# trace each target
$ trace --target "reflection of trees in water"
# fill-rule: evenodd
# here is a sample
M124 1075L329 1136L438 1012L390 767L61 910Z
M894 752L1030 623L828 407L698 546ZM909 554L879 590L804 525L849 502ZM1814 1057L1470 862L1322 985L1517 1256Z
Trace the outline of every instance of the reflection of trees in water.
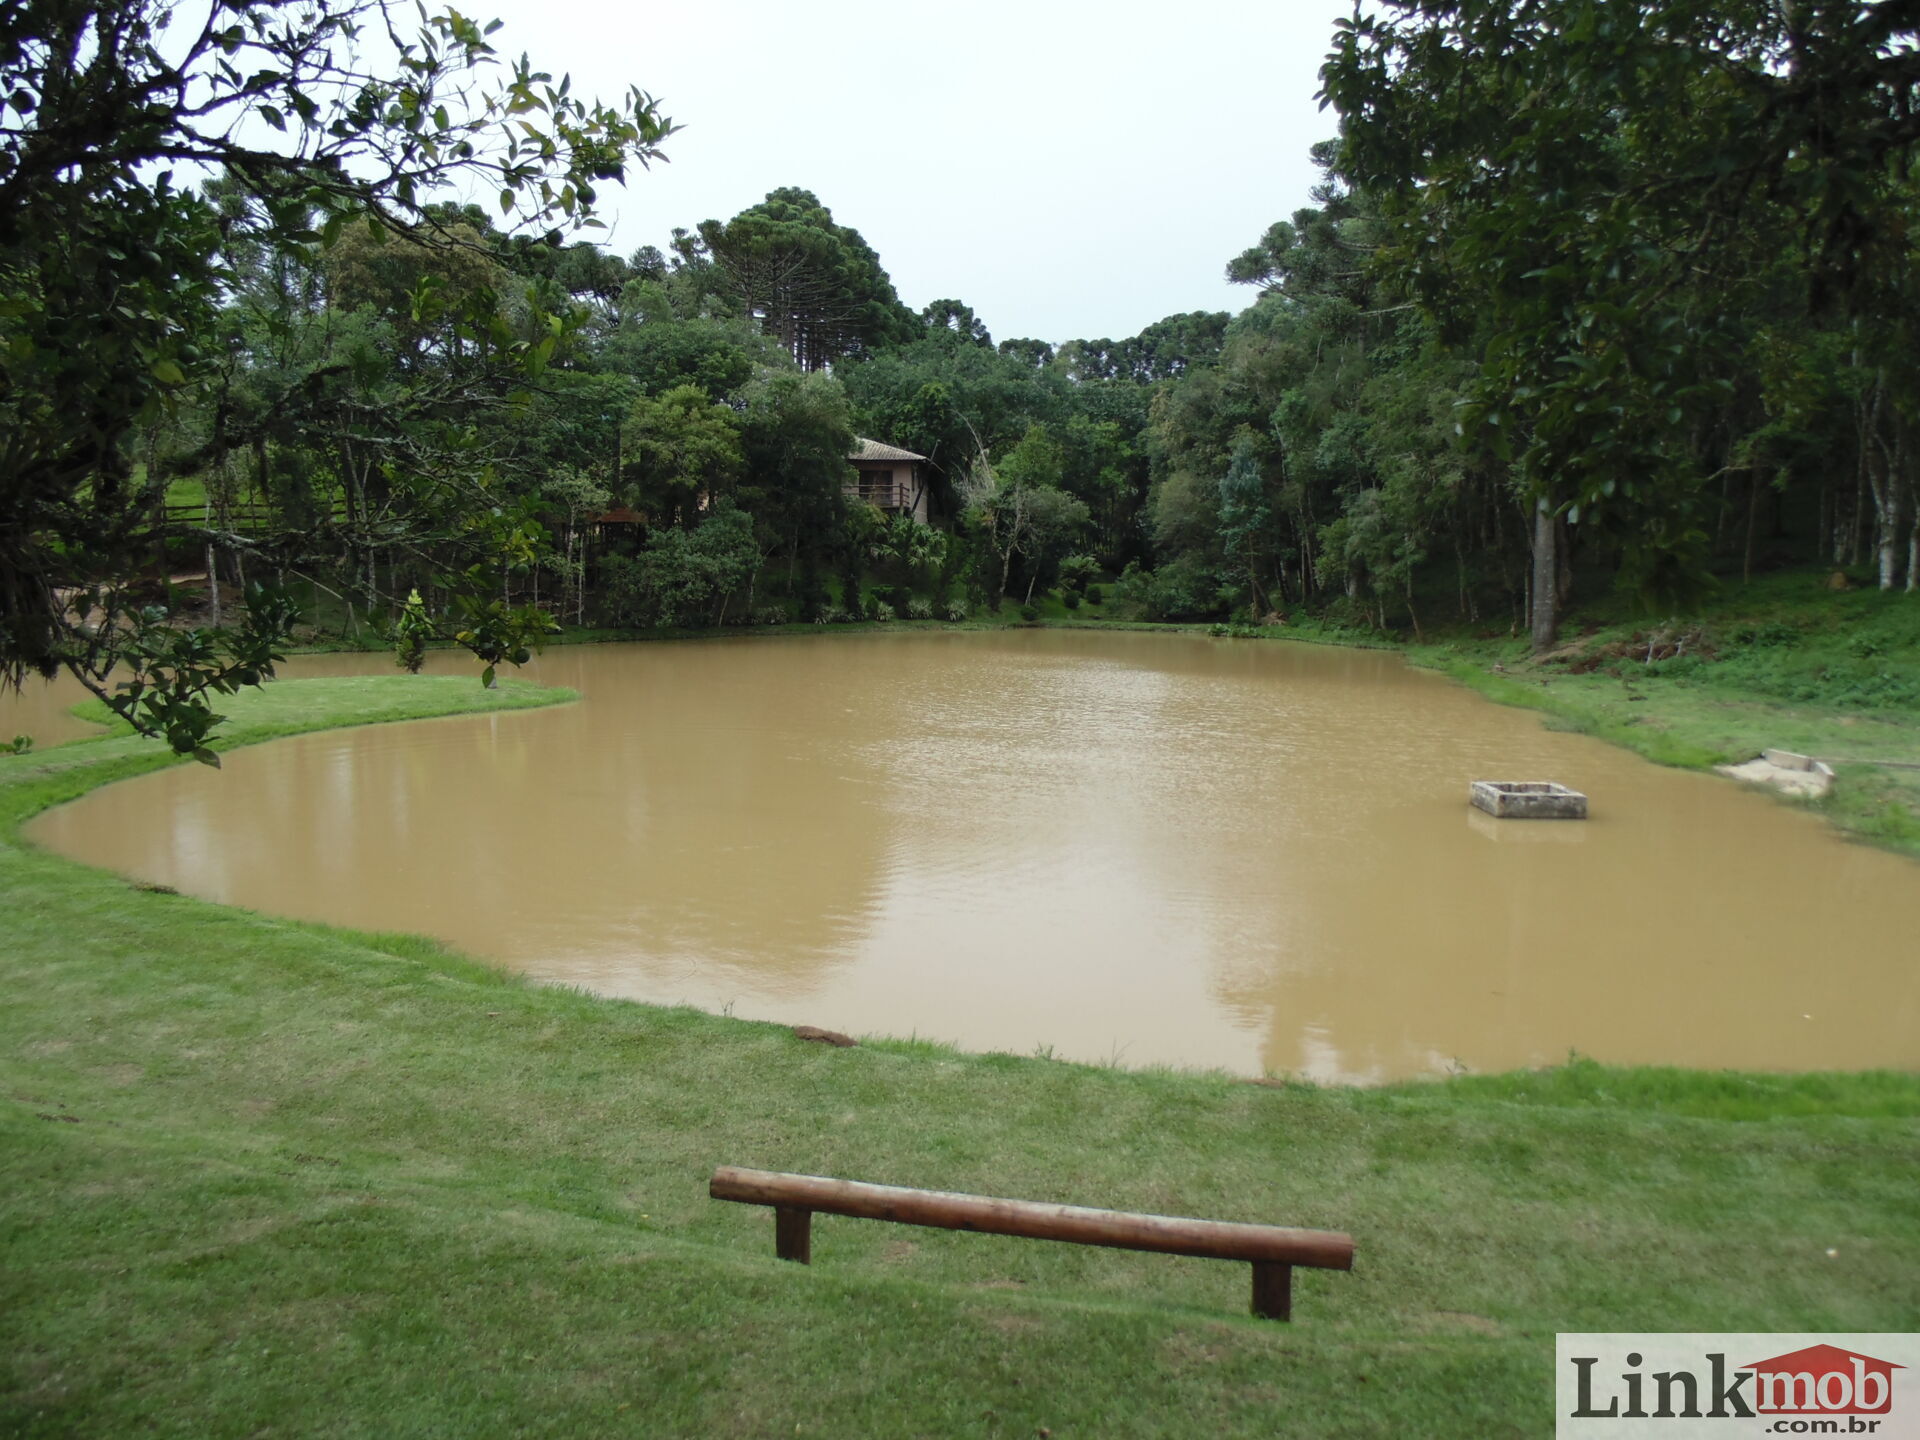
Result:
M529 961L541 974L619 993L807 993L852 953L883 877L891 813L872 799L889 777L848 734L846 710L863 699L807 645L757 645L747 666L736 643L664 645L590 655L551 655L543 663L543 681L580 687L587 702L552 716L531 748L532 781L512 810L522 858L541 867L533 893L566 898L529 925Z
M234 753L220 774L174 772L97 792L70 809L53 843L180 888L271 912L359 927L422 931L553 980L674 1000L702 976L731 989L804 993L853 949L882 875L891 812L869 798L888 779L831 728L849 702L841 687L804 665L803 644L758 650L751 668L727 645L683 645L551 653L540 661L541 681L581 688L587 703L556 709L323 733ZM332 657L317 670L348 674L359 657Z

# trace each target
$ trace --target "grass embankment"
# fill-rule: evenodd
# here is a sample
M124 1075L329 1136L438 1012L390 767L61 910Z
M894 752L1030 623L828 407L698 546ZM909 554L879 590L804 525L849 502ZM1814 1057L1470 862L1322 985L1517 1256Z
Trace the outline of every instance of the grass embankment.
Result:
M1683 617L1652 621L1601 608L1571 616L1559 648L1536 662L1522 640L1459 639L1411 647L1414 661L1443 670L1498 701L1545 710L1551 726L1596 735L1664 764L1695 768L1750 759L1767 747L1809 754L1835 765L1839 783L1818 809L1842 830L1858 838L1920 857L1920 602L1910 595L1869 590L1827 591L1822 573L1790 572L1732 588Z
M842 1051L800 1042L781 1028L528 986L415 939L324 930L151 891L22 845L19 822L44 804L156 762L136 741L106 738L0 761L1 1138L7 1182L0 1200L0 1431L19 1436L1206 1435L1482 1437L1549 1433L1554 1331L1920 1328L1920 1211L1912 1204L1920 1081L1900 1076L1770 1078L1596 1068L1351 1092L1113 1070L884 1041ZM1247 1267L822 1218L811 1269L775 1262L768 1213L707 1200L705 1176L721 1162L1158 1211L1347 1228L1359 1245L1353 1274L1299 1273L1294 1326L1246 1318ZM230 743L347 721L539 701L535 692L393 676L284 683L237 705Z

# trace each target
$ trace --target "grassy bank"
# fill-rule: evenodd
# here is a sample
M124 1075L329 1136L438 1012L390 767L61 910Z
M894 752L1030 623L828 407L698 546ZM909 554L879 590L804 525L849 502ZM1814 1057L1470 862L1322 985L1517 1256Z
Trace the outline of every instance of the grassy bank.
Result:
M1596 735L1663 764L1697 768L1747 760L1769 747L1805 753L1834 764L1839 783L1819 808L1839 829L1857 838L1920 857L1920 604L1913 596L1862 589L1827 591L1824 573L1793 572L1730 588L1680 617L1648 619L1606 604L1570 616L1559 648L1536 662L1522 639L1458 637L1410 648L1413 661L1442 670L1497 701L1544 710L1551 726Z
M1711 1076L1574 1065L1552 1072L1353 1092L1085 1067L882 1041L843 1051L802 1043L780 1028L527 986L415 939L324 930L149 891L22 845L18 825L41 806L162 761L131 739L103 738L0 761L1 1144L8 1181L0 1200L0 1431L12 1435L1086 1435L1496 1436L1548 1434L1555 1330L1915 1329L1920 1218L1911 1201L1920 1082L1904 1076ZM811 1269L775 1262L767 1213L708 1201L703 1182L722 1162L1084 1203L1349 1229L1359 1248L1352 1275L1301 1272L1293 1327L1247 1319L1245 1266L823 1219ZM538 691L384 676L279 684L235 707L229 745L329 724L541 702Z

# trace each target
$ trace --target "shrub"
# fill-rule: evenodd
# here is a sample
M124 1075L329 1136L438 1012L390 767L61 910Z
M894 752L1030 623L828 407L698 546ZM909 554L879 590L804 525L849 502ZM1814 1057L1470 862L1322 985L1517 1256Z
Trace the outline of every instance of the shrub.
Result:
M949 602L946 608L946 619L951 622L965 622L969 617L969 608L963 601L955 599Z
M881 600L877 600L872 603L869 613L869 619L878 622L888 622L894 620L897 612L892 604Z
M763 625L784 625L789 623L789 615L785 606L772 605L755 608L751 623Z
M645 626L709 624L725 598L747 580L757 558L750 516L723 500L696 530L666 529L654 531L637 557L607 555L601 561L603 603L610 618L617 624Z
M854 618L844 607L830 603L820 608L814 623L822 625L847 623Z
M1155 571L1145 570L1131 562L1116 586L1121 599L1140 608L1146 619L1157 621L1197 620L1216 617L1226 608L1230 597L1211 570L1203 563L1184 555Z
M1094 576L1099 574L1099 562L1091 555L1077 554L1064 558L1059 565L1059 574L1064 588L1070 593L1079 594L1085 592Z
M1068 611L1077 611L1081 603L1081 597L1079 593L1069 590L1062 595L1062 603Z
M1102 586L1097 584L1089 584L1084 592L1087 603L1097 606L1104 603L1104 590Z
M1799 633L1794 626L1778 622L1766 622L1760 624L1740 627L1733 630L1730 637L1735 643L1763 648L1768 648L1792 644L1798 639Z
M411 674L418 674L423 666L427 651L427 639L425 635L396 633L394 643L396 664Z
M913 598L908 601L906 608L907 617L911 620L930 620L934 618L934 611L932 603L928 600L919 598Z
M1038 622L1039 612L1036 606L1029 603L1021 606L1019 612L1023 621L1030 623Z

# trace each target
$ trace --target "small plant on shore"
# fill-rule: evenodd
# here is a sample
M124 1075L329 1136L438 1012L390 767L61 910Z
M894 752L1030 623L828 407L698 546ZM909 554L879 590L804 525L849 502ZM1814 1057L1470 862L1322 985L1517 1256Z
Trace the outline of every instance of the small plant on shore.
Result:
M433 626L419 591L412 588L405 604L393 623L391 631L396 664L411 674L418 674L423 666L429 641L433 634Z
M934 611L932 603L928 600L921 598L914 598L909 600L906 609L907 619L925 621L934 619Z
M955 600L948 603L946 609L946 619L954 623L965 622L969 617L969 611L967 606L963 601Z
M785 606L771 605L756 608L753 613L752 620L754 624L773 626L789 624L789 614Z
M887 602L876 600L871 604L869 618L877 622L889 622L895 619L897 613L894 606Z
M13 737L11 741L0 745L0 753L23 755L31 751L34 743L32 735L20 734Z

